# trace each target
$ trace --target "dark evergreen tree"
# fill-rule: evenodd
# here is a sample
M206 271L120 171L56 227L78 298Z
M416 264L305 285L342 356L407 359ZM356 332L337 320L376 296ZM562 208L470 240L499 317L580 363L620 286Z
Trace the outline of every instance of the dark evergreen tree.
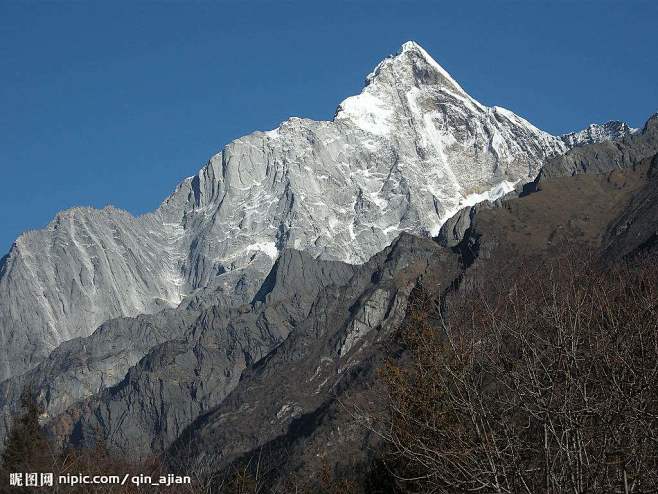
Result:
M15 419L7 437L5 448L2 454L2 465L0 469L5 480L11 472L33 472L40 471L42 467L46 465L50 457L50 449L48 441L39 423L39 417L42 411L30 390L25 390L21 398L23 413Z

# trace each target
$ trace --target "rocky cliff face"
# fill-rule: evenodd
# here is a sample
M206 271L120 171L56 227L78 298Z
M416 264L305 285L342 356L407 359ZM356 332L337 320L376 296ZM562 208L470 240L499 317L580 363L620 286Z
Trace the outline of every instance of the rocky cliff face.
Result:
M252 133L229 144L193 177L184 180L156 212L137 218L114 208L99 210L80 208L60 213L46 229L24 234L15 243L0 270L0 380L32 368L61 342L90 333L109 318L150 313L180 304L201 309L221 296L226 307L249 301L283 248L295 248L321 259L362 263L389 244L401 232L435 236L442 224L461 207L503 195L519 183L534 178L543 159L563 153L568 148L563 140L541 131L506 109L485 107L473 99L416 43L404 43L399 53L381 62L367 78L363 92L341 103L332 122L291 118L272 131Z
M15 242L0 273L0 378L21 373L43 358L61 342L86 334L104 321L114 317L152 312L180 303L182 281L177 273L176 254L173 249L177 234L175 227L168 227L151 215L136 220L128 213L112 208L100 210L77 208L61 213L43 230L25 233Z

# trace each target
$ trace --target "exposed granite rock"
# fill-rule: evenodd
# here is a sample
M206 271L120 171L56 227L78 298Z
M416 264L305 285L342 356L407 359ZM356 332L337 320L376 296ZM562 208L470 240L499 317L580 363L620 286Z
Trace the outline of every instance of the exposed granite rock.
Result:
M272 475L267 482L277 486L289 474L305 476L320 471L328 465L336 472L358 465L364 467L371 460L369 450L378 441L352 414L357 408L367 413L381 409L382 384L377 377L377 370L387 357L394 357L396 350L391 328L400 326L409 298L409 287L398 279L406 270L375 278L378 282L352 311L358 319L329 329L324 320L345 321L327 311L328 301L317 305L323 311L311 313L307 323L293 332L284 342L260 362L246 370L236 388L219 406L200 416L170 448L170 464L178 468L229 472L235 463L263 457L263 469ZM451 249L461 255L462 270L453 271L444 263L429 263L423 267L423 286L433 288L435 295L441 295L458 280L461 291L476 283L495 283L496 277L552 256L587 251L593 255L616 259L647 246L651 236L655 237L658 202L656 198L656 157L628 169L593 175L587 174L546 179L538 191L480 209L471 219L465 238ZM629 228L630 244L613 238L616 251L611 255L611 233L622 218L633 217L644 234L638 238ZM359 344L352 345L353 336L360 336ZM410 252L394 248L392 252Z
M177 311L169 309L156 314L110 320L86 338L77 338L63 343L35 368L29 372L9 379L0 384L0 438L4 438L13 417L17 414L22 390L29 387L45 410L44 420L61 413L75 402L89 397L121 381L130 367L136 364L156 345L180 336L198 319L199 313L191 311Z
M155 315L110 321L90 337L66 343L31 373L2 384L2 396L11 403L28 376L49 410L46 426L61 442L90 447L100 438L114 451L136 459L167 451L174 466L189 468L211 464L218 471L265 448L280 452L281 473L320 467L322 462L367 461L367 447L373 440L340 403L375 407L380 393L375 371L392 348L391 335L404 318L413 288L421 284L440 296L459 279L464 287L477 278L500 272L504 263L540 262L543 258L573 249L585 249L617 259L645 249L654 249L658 203L656 196L657 156L633 167L604 174L583 174L543 180L536 192L489 207L481 207L470 219L464 240L449 250L430 240L404 234L389 247L361 266L315 259L303 252L286 250L250 302L230 309L220 305L199 310L167 310ZM138 335L132 348L128 337Z

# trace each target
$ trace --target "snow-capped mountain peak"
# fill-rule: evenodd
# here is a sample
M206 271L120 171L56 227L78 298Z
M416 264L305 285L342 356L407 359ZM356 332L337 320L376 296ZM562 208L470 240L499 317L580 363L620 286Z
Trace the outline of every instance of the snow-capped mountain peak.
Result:
M485 107L468 95L449 73L442 67L416 42L410 41L404 43L398 52L380 62L366 78L364 90L359 94L348 98L339 105L335 117L336 121L349 120L361 128L374 134L384 136L390 133L395 127L390 121L391 115L396 111L409 110L409 102L399 97L417 90L441 93L448 99L457 100L474 109L483 111Z
M294 248L323 259L362 263L391 243L402 231L424 236L435 235L443 223L463 206L502 195L519 183L533 179L545 158L566 151L565 142L534 127L510 111L477 103L420 45L409 41L393 56L382 61L367 78L364 91L343 101L331 122L291 118L270 132L256 132L229 143L192 178L185 179L155 212L137 218L114 209L76 209L43 230L25 235L5 260L0 275L0 353L0 380L29 368L63 340L86 335L108 318L154 311L180 303L204 305L204 293L223 294L227 304L248 303L283 248Z

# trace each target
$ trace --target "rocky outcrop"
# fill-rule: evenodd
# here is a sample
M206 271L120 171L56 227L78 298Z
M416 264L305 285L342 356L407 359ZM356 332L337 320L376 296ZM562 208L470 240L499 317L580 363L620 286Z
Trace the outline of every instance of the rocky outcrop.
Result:
M44 409L43 421L59 414L78 401L85 399L121 381L131 367L138 363L154 346L181 336L200 316L199 312L168 309L153 315L143 315L132 318L119 318L106 322L88 337L74 339L63 343L36 367L27 373L5 380L0 386L0 437L4 438L13 418L19 413L20 397L24 389L30 389Z
M67 341L30 373L5 381L0 387L0 403L8 418L24 385L32 388L47 411L42 419L58 443L89 447L101 440L114 452L137 459L166 451L173 465L182 468L224 468L265 448L280 452L279 472L296 471L324 461L338 462L346 453L351 461L367 461L365 445L374 441L344 406L375 407L380 392L376 369L395 347L392 336L405 317L413 289L421 285L438 297L457 287L489 280L529 262L540 262L550 256L585 250L615 259L654 248L656 208L656 156L632 168L601 174L584 174L544 179L535 192L467 212L452 223L454 232L468 221L462 241L451 236L449 250L428 239L403 234L391 245L362 265L318 260L303 252L286 249L249 302L229 309L221 303L203 308L179 307L154 314L108 321L89 337Z
M646 183L630 200L624 211L611 223L603 240L606 258L617 259L637 255L646 255L655 254L658 250L658 153L637 166L641 174L646 170ZM628 178L624 173L611 174L611 180L616 186L621 188L627 186Z
M221 303L203 311L168 309L153 315L144 315L133 318L119 318L104 324L88 338L79 338L63 343L32 371L0 383L0 409L4 418L0 425L0 432L6 430L18 404L21 392L26 387L31 389L45 410L44 421L56 416L78 401L89 398L121 382L126 376L127 372L155 348L172 340L183 340L188 336L197 343L197 339L189 336L191 331L199 335L206 331L221 333L219 337L231 339L230 329L236 326L241 328L252 323L269 333L275 343L287 335L287 326L307 316L309 305L315 298L318 291L327 284L342 283L352 274L352 267L338 263L314 261L304 254L287 250L274 267L257 298L267 296L271 303L266 310L253 310L263 305L262 301L256 299L252 306L244 305L229 311ZM247 363L258 353L257 338L263 338L260 333L247 343L240 340L240 344L249 355ZM279 310L283 311L276 321L283 321L276 330L270 330L271 320ZM239 321L226 328L221 324L236 317ZM239 331L239 338L246 337L250 329ZM270 349L268 342L263 348Z

